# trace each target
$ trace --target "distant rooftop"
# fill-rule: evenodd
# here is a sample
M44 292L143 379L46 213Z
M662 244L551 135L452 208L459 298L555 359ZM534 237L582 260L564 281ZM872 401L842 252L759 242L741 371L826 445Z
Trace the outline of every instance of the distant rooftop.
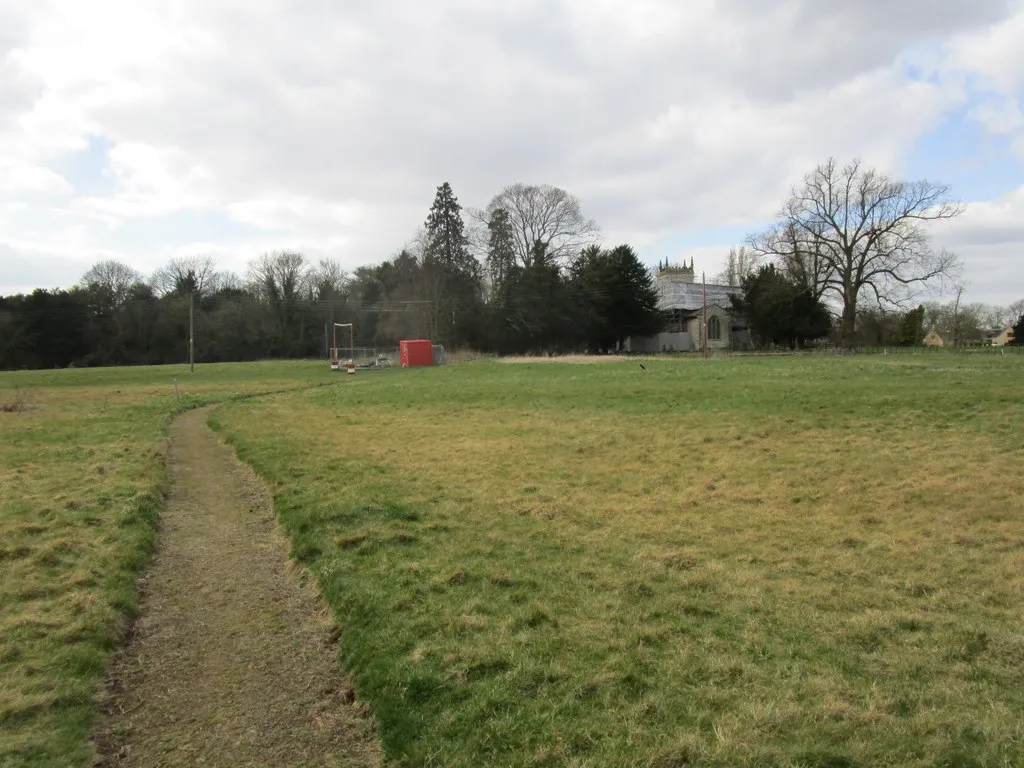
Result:
M691 259L690 265L680 265L660 264L655 274L655 284L659 294L659 308L663 310L680 309L690 311L702 309L705 286L707 304L727 308L731 308L730 295L742 295L742 289L738 287L708 283L706 286L694 281L694 267Z

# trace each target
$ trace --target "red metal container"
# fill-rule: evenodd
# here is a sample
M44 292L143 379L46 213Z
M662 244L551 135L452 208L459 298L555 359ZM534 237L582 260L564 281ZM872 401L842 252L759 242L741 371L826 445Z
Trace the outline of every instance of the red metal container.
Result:
M432 342L429 340L404 340L400 342L400 363L402 367L421 366L429 366L433 364L433 355Z

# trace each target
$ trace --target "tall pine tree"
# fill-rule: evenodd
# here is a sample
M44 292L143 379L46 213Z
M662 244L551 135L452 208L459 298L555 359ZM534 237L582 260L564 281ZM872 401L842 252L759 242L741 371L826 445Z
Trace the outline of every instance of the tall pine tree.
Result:
M480 276L479 264L469 252L459 203L447 181L437 188L434 202L425 223L425 237L423 255L425 287L434 312L431 324L432 337L454 347L473 341L472 332L478 323Z
M423 256L425 264L437 264L446 272L452 274L459 273L474 274L476 265L474 258L469 254L460 205L448 182L444 182L436 191L435 199L425 223L426 235Z
M514 234L510 217L507 210L503 208L497 208L491 214L487 222L488 232L487 267L491 290L495 293L500 293L502 286L507 279L516 263L516 258Z

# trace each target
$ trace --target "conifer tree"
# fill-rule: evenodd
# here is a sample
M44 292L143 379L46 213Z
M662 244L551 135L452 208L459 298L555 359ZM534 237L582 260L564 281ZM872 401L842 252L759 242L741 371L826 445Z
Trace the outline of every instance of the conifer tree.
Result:
M488 231L487 268L492 290L499 293L503 283L507 280L516 261L514 238L511 221L507 210L503 208L497 208L491 213L487 225Z
M424 264L438 264L444 272L451 274L459 273L466 274L475 274L475 259L469 254L460 205L447 181L437 188L434 202L425 223L426 235L423 254Z
M1013 336L1009 343L1010 345L1017 346L1024 346L1024 313L1019 318L1017 322L1013 327Z
M422 261L423 265L424 288L432 307L431 334L437 340L455 347L470 342L471 333L478 324L480 276L479 264L469 252L460 206L448 181L437 188L434 202L425 223L425 235Z

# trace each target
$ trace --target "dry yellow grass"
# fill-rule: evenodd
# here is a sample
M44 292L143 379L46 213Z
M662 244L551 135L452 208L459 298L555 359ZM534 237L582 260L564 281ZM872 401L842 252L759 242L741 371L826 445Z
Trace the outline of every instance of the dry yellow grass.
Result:
M632 361L643 361L657 359L652 357L629 355L600 355L568 354L553 356L508 356L497 358L499 362L513 364L536 363L598 363Z
M0 373L0 402L11 402L17 396L28 405L21 410L0 413L0 765L35 767L89 765L93 755L86 738L93 718L94 700L135 599L135 577L148 561L164 482L165 425L179 408L256 393L288 389L332 381L328 370L300 363L199 367L192 377L184 366L117 369Z
M1024 708L1024 642L1019 631L1024 601L1024 488L1018 363L986 362L959 368L954 358L923 361L784 359L714 361L709 366L655 361L646 373L629 366L480 366L434 371L280 400L261 408L232 407L217 417L241 451L276 486L278 505L299 557L311 563L345 627L346 656L381 717L386 747L412 766L444 753L447 765L514 764L631 765L934 765L1015 764L1021 753L1018 710Z

